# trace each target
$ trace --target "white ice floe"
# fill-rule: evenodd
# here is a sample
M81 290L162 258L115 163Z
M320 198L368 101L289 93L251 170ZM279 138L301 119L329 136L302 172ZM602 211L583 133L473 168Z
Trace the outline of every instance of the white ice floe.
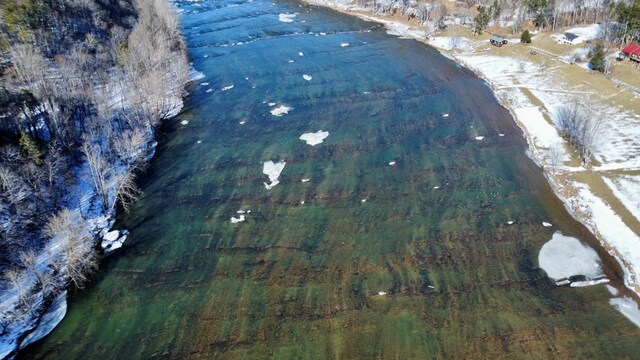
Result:
M182 125L186 125L190 122L186 120L182 120L181 123Z
M614 296L617 296L619 292L616 288L610 285L605 285L606 289Z
M542 222L542 225L545 227L551 227L552 225L551 223L547 222Z
M271 110L271 114L275 116L281 116L284 114L288 114L289 110L293 109L292 108L284 105L280 105L280 106L275 108Z
M204 82L200 83L200 86L207 86L210 84L207 82Z
M439 186L434 186L433 189L436 190L440 188Z
M393 161L389 162L389 165L392 166L396 164L396 161Z
M499 133L498 135L499 137L503 137L506 135L502 133Z
M286 164L283 160L278 162L268 161L263 164L263 173L269 177L270 184L264 183L266 189L269 190L275 186L279 183L278 179Z
M120 235L120 231L118 230L108 231L103 237L103 240L106 241L115 241Z
M310 179L308 178L304 178L300 180L302 181L301 182L305 183L310 181Z
M274 102L269 102L268 105L270 107L274 106L277 104Z
M302 52L298 52L299 57L300 56L304 56L304 53ZM292 62L291 60L290 62Z
M361 203L366 203L367 201L367 199L363 199L362 198Z
M475 139L476 140L480 141L484 139L484 136L476 136Z
M288 60L289 63L293 63L295 61L293 60Z
M347 47L351 44L347 43L341 43L340 46L343 47Z
M237 210L236 213L239 214L244 214L247 212L244 210Z
M305 203L304 199L303 201L300 201L301 206L302 205L306 204Z
M442 113L442 117L447 117L450 115L448 113L444 113L443 115Z
M306 74L305 74L301 76L303 77L303 79L307 81L308 81L312 80L312 76L310 76Z
M640 327L640 310L638 309L638 305L634 300L626 296L621 298L616 298L610 299L609 303L617 309L621 313L631 321L637 326Z
M198 140L197 143L197 144L201 144L202 142L202 140Z
M557 231L550 240L542 246L538 258L539 265L547 274L551 278L557 281L569 278L573 276L582 275L586 277L587 281L603 277L604 274L600 265L600 258L594 249L582 243L578 239L564 235Z
M213 92L213 89L210 88L206 90L206 93L210 93Z
M304 141L309 145L314 146L319 144L323 142L324 139L328 137L329 133L328 131L324 131L320 130L320 131L313 133L305 133L300 136L299 139Z
M379 291L378 294L379 296L383 296L387 294L387 292L383 291Z
M221 89L222 91L226 91L231 89L235 86L233 84L231 85L226 86Z
M280 14L279 15L279 21L282 22L289 23L294 21L293 18L296 17L296 14L282 13Z
M239 124L242 125L246 124L246 121L242 120L244 121L240 121Z
M241 215L237 218L235 217L231 217L231 223L235 223L242 222L246 220L245 215Z
M510 225L514 224L514 221L508 221L507 224Z

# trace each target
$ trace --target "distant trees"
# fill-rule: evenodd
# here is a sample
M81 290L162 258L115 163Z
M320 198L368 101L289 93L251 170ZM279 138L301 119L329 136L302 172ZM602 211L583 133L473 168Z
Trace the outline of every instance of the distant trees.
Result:
M623 1L618 2L615 9L615 12L618 17L619 21L622 26L620 29L620 36L625 43L628 40L640 40L640 0L634 0L630 3Z
M589 163L600 138L600 132L602 125L602 120L580 105L576 101L571 104L562 106L557 109L555 114L559 128L570 144L578 153L583 164Z

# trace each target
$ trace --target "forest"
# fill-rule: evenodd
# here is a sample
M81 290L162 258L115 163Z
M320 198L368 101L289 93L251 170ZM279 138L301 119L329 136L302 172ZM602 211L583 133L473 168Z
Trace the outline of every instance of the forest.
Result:
M136 173L153 151L154 133L162 120L175 116L182 106L181 100L190 69L176 9L166 0L0 0L0 271L2 275L0 282L0 337L7 337L17 323L27 330L55 296L72 283L80 287L98 264L98 240L107 223L96 224L96 219L112 218L117 208L125 209L141 194L135 185Z

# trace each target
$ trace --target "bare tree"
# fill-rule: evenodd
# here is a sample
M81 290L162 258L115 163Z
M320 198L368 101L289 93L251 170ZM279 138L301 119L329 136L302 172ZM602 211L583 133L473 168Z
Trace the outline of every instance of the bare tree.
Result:
M17 204L21 202L27 198L30 192L28 187L20 177L16 174L9 168L4 166L5 165L0 164L0 189L2 195L6 197L11 204Z
M24 286L21 280L23 273L24 272L17 268L12 268L7 270L4 274L5 279L14 287L19 298L19 302L24 306L27 305L27 296L29 291L27 287Z
M602 124L601 118L596 116L585 108L574 101L572 104L559 107L556 111L557 122L562 132L567 137L569 142L578 152L581 160L586 165L591 159L593 152L597 146L598 141Z
M135 182L135 175L133 170L128 170L124 175L120 183L118 190L118 200L122 207L126 212L129 212L130 206L138 200L142 194L142 192L137 186Z
M562 144L560 143L556 143L552 145L551 146L548 151L547 154L549 160L549 164L552 171L552 172L556 173L560 164L562 163L562 155L563 157Z
M90 144L86 141L82 147L82 151L86 158L90 171L90 175L96 192L101 198L105 209L109 209L108 186L108 177L110 170L110 165L106 158L103 154L99 146Z

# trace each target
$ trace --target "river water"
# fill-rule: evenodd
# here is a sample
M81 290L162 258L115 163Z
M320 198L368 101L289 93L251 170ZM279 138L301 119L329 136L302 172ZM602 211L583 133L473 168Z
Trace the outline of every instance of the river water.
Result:
M519 129L483 81L419 42L391 36L375 24L296 2L219 0L215 1L176 1L183 12L183 27L195 67L206 75L190 90L184 113L162 126L157 154L141 180L145 195L130 214L122 215L117 225L132 231L123 249L105 259L100 271L86 288L70 295L67 318L47 337L21 354L23 358L80 359L288 359L575 358L634 358L640 354L639 329L608 305L610 296L603 285L584 288L557 287L537 265L538 250L557 230L595 246L595 239L569 216L548 186L539 168L526 156L526 144ZM263 162L284 160L286 164L275 187L267 191ZM323 143L312 147L299 139L303 132L329 131ZM620 268L600 250L606 273L619 288ZM238 210L250 210L244 222L231 223ZM289 113L274 117L271 111L282 106L290 107Z

